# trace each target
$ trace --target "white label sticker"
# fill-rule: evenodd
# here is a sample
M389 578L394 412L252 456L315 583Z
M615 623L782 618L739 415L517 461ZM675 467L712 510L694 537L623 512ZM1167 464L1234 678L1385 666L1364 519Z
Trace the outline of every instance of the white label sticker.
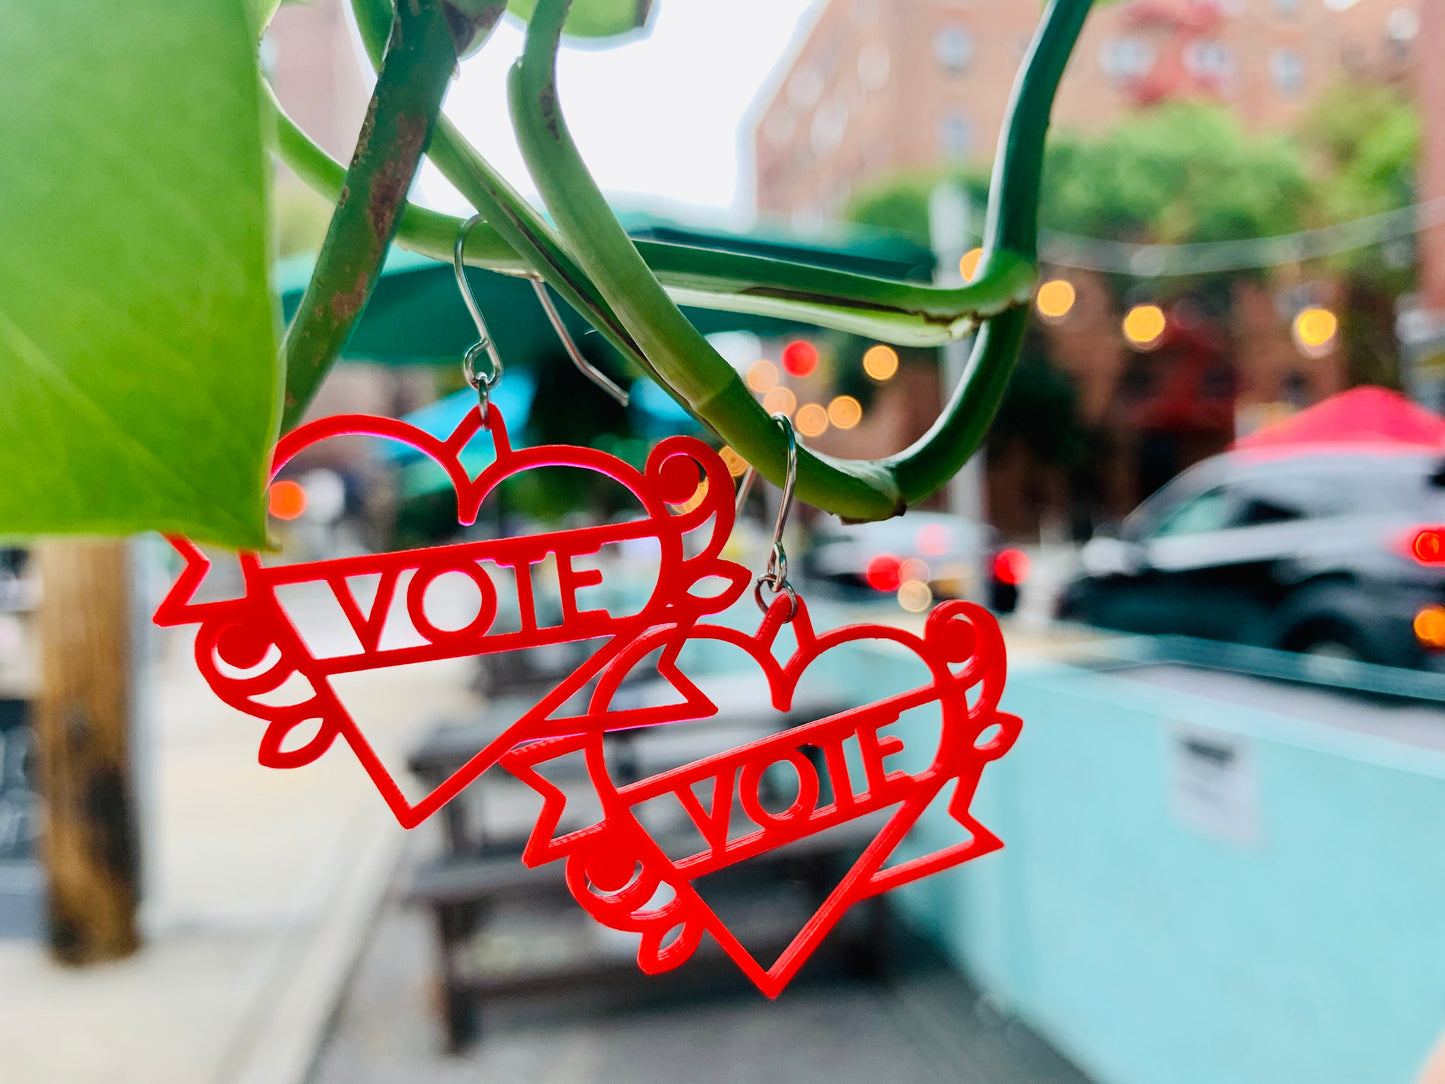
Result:
M1175 818L1204 835L1245 847L1261 843L1258 777L1253 745L1242 736L1178 723L1168 733L1167 767L1170 810Z

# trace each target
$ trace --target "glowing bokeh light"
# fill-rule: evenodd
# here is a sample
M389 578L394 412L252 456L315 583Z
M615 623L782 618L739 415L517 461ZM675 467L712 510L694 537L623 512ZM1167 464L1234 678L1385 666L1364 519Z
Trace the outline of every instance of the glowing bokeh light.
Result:
M771 414L782 414L791 418L796 408L796 397L790 389L782 386L778 386L769 390L763 398L764 409Z
M977 272L983 253L982 248L975 248L964 254L960 260L959 267L960 273L966 281L972 280Z
M896 350L884 344L876 344L868 349L863 356L863 367L866 374L875 381L884 382L892 378L898 370L899 360Z
M1030 559L1023 551L1011 548L1002 550L995 556L993 564L993 575L999 582L1013 586L1022 584L1030 572Z
M1422 528L1415 535L1411 543L1411 551L1416 560L1424 564L1433 564L1442 563L1442 556L1445 556L1445 530L1438 528Z
M1071 311L1076 301L1076 292L1074 287L1069 281L1062 279L1054 279L1042 284L1036 293L1035 302L1040 315L1047 319L1054 320L1061 319Z
M802 436L811 438L819 436L825 432L829 426L828 412L823 406L817 403L807 403L798 409L794 422L796 429Z
M901 562L896 556L881 554L869 560L865 572L865 578L869 586L881 592L891 592L897 590L901 582L900 571Z
M271 484L268 495L268 511L274 518L286 521L293 520L299 517L305 512L307 501L305 490L299 483L289 480L279 480Z
M809 376L817 368L819 357L816 347L811 343L804 340L795 340L787 344L782 351L782 367L789 375L800 378Z
M836 428L840 430L850 430L860 423L863 413L861 405L857 399L849 395L840 395L831 400L828 406L827 411L829 422Z
M754 362L748 369L746 376L746 381L748 385L754 392L763 393L776 386L780 378L777 367L770 361L764 359Z
M952 534L949 528L941 523L931 523L920 528L915 537L915 543L920 553L929 556L942 556L948 552L952 544Z
M729 446L724 446L719 453L730 475L735 478L740 477L746 472L748 465L744 459L734 450Z
M1167 322L1164 312L1159 306L1151 304L1133 306L1123 320L1123 332L1128 341L1137 348L1147 348L1156 344L1165 331Z
M1413 621L1413 631L1422 645L1432 648L1445 648L1445 608L1438 606L1427 606L1416 614Z
M918 558L908 558L901 563L899 571L900 580L905 582L912 580L928 583L931 577L931 569L926 562Z
M897 593L897 601L904 610L913 613L920 613L926 611L933 601L932 591L926 583L918 580L906 580L899 587Z
M1335 314L1327 309L1315 307L1303 310L1296 317L1294 324L1295 335L1300 345L1307 351L1312 352L1321 351L1328 348L1337 335L1339 323Z

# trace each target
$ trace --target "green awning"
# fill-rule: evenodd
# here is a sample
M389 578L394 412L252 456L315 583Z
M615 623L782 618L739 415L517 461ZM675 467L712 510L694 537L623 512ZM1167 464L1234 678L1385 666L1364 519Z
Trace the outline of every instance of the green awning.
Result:
M366 310L342 353L344 358L394 365L438 363L453 364L477 336L458 291L451 265L393 247ZM795 260L898 278L926 279L931 269L931 255L906 240L864 231L850 233L834 245L810 243L772 233L741 234L691 229L660 219L628 214L623 218L633 236ZM504 359L522 362L556 351L556 339L527 279L469 267L468 280ZM765 337L793 335L811 325L755 315L685 308L686 315L703 334L730 331L750 331ZM289 320L301 300L314 258L306 255L283 260L276 271L285 316ZM556 306L573 335L590 349L594 344L613 352L565 302Z

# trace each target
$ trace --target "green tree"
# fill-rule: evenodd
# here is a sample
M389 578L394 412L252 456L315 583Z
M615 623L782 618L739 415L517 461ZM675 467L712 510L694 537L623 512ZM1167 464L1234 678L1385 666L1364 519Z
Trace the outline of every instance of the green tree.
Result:
M1163 244L1232 240L1293 231L1306 225L1313 201L1313 187L1305 159L1297 146L1279 137L1250 138L1229 111L1217 106L1178 103L1130 116L1102 135L1056 134L1046 150L1040 201L1040 225L1046 229L1108 239ZM976 203L987 189L984 171L972 170L906 172L859 191L844 214L853 222L898 230L926 244L928 195L940 180L951 179L963 184Z
M1393 87L1376 84L1344 83L1323 94L1302 126L1299 139L1317 161L1316 198L1320 216L1325 221L1353 220L1408 206L1415 198L1415 167L1420 147L1420 121L1414 106ZM1348 251L1329 261L1328 266L1342 280L1341 335L1349 382L1401 386L1400 362L1395 331L1395 299L1413 287L1415 275L1414 251L1410 240L1404 240Z

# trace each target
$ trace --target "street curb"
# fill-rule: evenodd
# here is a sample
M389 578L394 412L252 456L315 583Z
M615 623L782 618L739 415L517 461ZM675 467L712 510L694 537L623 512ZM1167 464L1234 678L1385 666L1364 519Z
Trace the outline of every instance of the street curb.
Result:
M282 942L272 980L265 984L244 1033L237 1038L233 1069L220 1075L225 1084L305 1084L373 922L383 903L406 838L391 821L369 805L354 818L332 862L343 866L329 880L331 888L317 913Z

